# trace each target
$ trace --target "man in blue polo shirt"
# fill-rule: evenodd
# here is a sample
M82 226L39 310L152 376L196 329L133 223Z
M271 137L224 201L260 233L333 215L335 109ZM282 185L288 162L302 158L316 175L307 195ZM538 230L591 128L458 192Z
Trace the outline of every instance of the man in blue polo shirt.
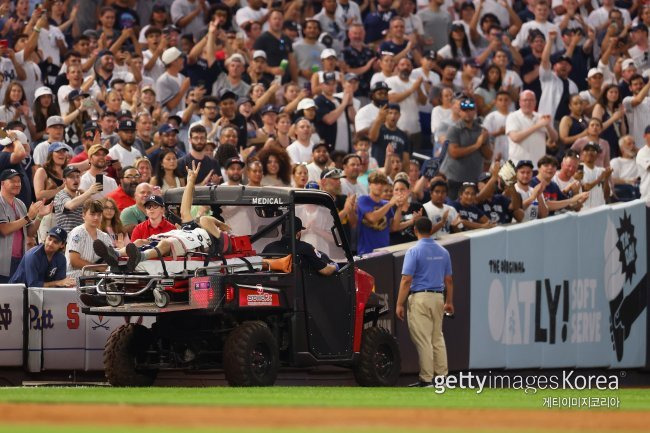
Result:
M56 226L50 230L44 243L30 250L25 254L20 262L16 271L8 283L20 283L24 284L28 287L69 287L75 285L75 278L66 278L66 260L62 251L65 247L67 236L66 231L60 227Z
M442 330L443 312L452 315L454 311L453 300L453 285L451 263L448 251L430 238L433 226L432 221L425 217L421 217L414 222L414 231L418 239L417 243L407 251L403 264L402 275L395 314L400 320L404 320L405 312L404 305L408 298L408 324L411 338L418 352L420 369L419 381L409 386L418 387L433 387L433 376L446 376L448 372L446 347Z

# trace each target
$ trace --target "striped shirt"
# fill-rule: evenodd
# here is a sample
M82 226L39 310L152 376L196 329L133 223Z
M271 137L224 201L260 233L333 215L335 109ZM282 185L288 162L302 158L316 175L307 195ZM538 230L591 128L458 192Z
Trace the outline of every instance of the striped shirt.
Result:
M55 215L56 225L64 229L68 234L76 227L84 223L82 214L83 202L76 208L72 210L65 208L65 204L72 200L74 198L64 189L56 194L53 201Z

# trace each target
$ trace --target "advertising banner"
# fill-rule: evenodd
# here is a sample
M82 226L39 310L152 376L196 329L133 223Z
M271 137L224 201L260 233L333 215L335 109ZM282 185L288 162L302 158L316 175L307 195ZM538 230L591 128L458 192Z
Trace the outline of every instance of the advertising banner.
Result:
M84 370L85 336L85 315L79 314L76 305L76 288L55 288L33 289L28 290L42 290L43 296L42 310L38 313L44 318L41 323L42 334L43 370Z
M24 285L20 284L16 285L4 285L0 286L0 366L23 366L24 331L24 317L23 313L24 309L23 301L24 297Z
M646 343L646 293L647 289L646 224L645 205L639 201L574 214L567 214L516 226L468 235L471 243L471 303L470 368L638 367L645 365Z

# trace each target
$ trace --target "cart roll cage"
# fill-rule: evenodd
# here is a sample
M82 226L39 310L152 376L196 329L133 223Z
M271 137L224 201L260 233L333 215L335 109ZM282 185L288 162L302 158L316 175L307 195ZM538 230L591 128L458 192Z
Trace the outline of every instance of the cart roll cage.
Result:
M318 190L295 189L280 187L260 187L238 186L218 185L214 186L195 186L193 202L194 205L240 206L289 207L289 212L275 219L261 231L252 235L250 240L254 241L281 224L290 216L295 215L295 205L310 204L326 207L330 212L333 218L332 236L336 245L344 249L348 262L353 262L353 257L350 251L349 244L338 215L338 211L333 199L328 193ZM166 205L180 205L185 188L173 188L165 192L164 198ZM295 230L293 218L288 221L291 232Z

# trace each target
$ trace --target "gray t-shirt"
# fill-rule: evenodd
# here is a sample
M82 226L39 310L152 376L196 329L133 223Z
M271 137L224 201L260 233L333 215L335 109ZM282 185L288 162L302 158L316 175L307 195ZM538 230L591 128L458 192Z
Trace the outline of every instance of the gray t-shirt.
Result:
M439 171L444 173L451 180L458 182L476 182L483 168L484 158L479 149L478 150L460 159L453 159L448 151ZM466 147L470 146L476 142L481 133L482 129L481 123L475 119L471 128L468 128L462 120L450 127L447 136L450 144L455 143L462 147Z
M14 198L14 207L7 203L4 198L0 195L0 223L7 223L21 219L28 213L25 205L18 197ZM4 253L0 255L0 275L5 276L9 276L11 265L13 237L17 232L11 234L6 236L0 236L0 250ZM23 252L24 250L25 240L27 236L26 226L22 228L23 234Z
M160 76L156 82L155 90L158 102L163 106L180 92L180 83L182 83L185 77L181 74L176 77L171 76L167 71ZM179 110L183 110L185 105L184 98L182 98L178 105L171 110L171 111L175 112ZM167 107L164 108L169 111Z
M324 45L318 42L311 44L308 43L303 40L299 40L293 44L294 55L298 65L299 69L303 70L310 69L315 65L322 69L320 56L321 52L325 49Z
M191 12L200 7L200 1L196 0L191 1L187 0L174 0L171 6L170 10L172 22L178 26L178 21L182 18L190 14ZM204 14L200 13L187 25L179 30L184 34L191 33L193 36L195 41L199 41L207 26L204 20Z
M228 79L228 75L225 73L221 73L216 81L213 86L212 93L214 95L218 95L221 90L227 89L235 93L238 97L240 99L247 97L251 86L242 80L234 87Z
M433 50L437 51L448 44L448 36L452 21L450 15L445 11L441 9L439 11L435 12L428 8L417 13L417 15L422 20L424 33L428 37L433 39L433 44L424 46L424 51Z

